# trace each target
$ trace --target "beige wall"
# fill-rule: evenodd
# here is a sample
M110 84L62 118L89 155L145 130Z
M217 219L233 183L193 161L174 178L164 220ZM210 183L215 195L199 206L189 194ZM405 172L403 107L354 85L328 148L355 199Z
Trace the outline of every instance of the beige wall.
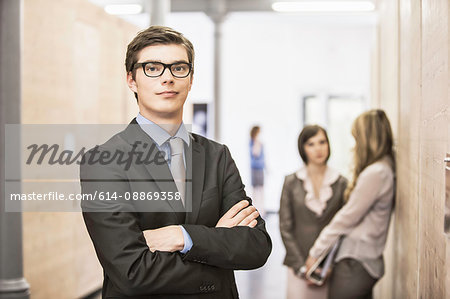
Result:
M446 298L450 298L449 277L447 272L450 267L449 240L444 236L443 229L445 195L443 158L450 148L449 127L450 118L449 113L449 5L448 0L379 0L378 4L380 11L378 64L379 74L379 98L377 105L386 109L393 122L397 144L397 197L394 218L385 254L387 265L385 278L378 284L376 291L377 298ZM398 57L398 64L394 63L394 57ZM390 78L388 82L382 78Z
M376 62L374 66L372 82L373 87L372 92L372 106L384 108L390 120L394 132L398 132L399 88L399 59L398 26L398 1L387 0L378 3L379 19L380 23L377 29L377 51L372 60ZM391 245L394 239L395 217L392 216L385 254L386 273L382 280L382 283L378 283L375 292L376 298L383 298L386 294L390 294L395 288L395 281L393 273L389 268L395 264L395 248Z
M139 29L117 18L105 14L103 10L83 0L24 0L23 92L22 113L23 123L40 124L65 124L126 123L138 112L134 98L125 83L124 61L126 46ZM31 286L31 298L77 298L101 287L102 272L80 214L74 213L30 213L23 214L24 266L25 276Z

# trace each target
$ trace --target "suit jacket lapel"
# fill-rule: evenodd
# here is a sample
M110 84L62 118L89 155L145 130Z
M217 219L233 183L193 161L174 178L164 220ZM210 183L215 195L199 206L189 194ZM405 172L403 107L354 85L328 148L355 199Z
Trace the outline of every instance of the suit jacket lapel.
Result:
M143 165L147 171L150 178L158 187L160 191L176 191L177 188L173 180L173 178L169 168L163 157L163 153L159 151L157 146L154 142L139 126L139 125L134 118L127 128L126 127L125 135L130 145L133 146L138 141L135 151L144 153L143 158L146 161L152 161L150 164L144 163ZM184 208L181 201L173 200L167 200L167 202L175 212L180 212L184 210ZM181 216L176 213L179 221L182 222ZM164 161L164 163L158 163L155 161ZM144 148L143 144L147 144L148 145Z
M205 169L205 151L203 147L192 137L191 139L192 149L187 151L188 155L186 155L187 159L188 172L187 173L187 179L190 176L191 181L186 184L188 188L187 188L186 192L187 196L190 200L185 201L189 204L186 206L188 212L190 203L193 211L187 213L186 218L186 224L195 224L197 220L200 208L202 197ZM193 157L190 159L189 157ZM188 189L192 188L192 190Z

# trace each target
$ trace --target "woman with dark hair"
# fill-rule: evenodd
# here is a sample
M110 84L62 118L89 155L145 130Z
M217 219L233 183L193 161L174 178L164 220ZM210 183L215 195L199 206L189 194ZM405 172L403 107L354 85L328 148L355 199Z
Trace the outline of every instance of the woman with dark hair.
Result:
M286 249L286 256L283 262L288 268L287 298L326 299L328 287L327 283L320 287L315 286L304 278L302 269L309 251L322 229L326 226L343 204L343 193L347 186L347 180L336 171L327 165L330 154L330 147L326 130L319 126L305 126L298 138L298 151L305 165L291 175L286 176L282 192L279 211L281 236Z
M355 139L353 179L347 188L344 197L347 203L335 216L330 223L322 232L309 252L310 256L306 263L308 270L323 252L341 238L341 244L335 259L336 264L330 277L329 298L334 299L348 298L355 299L363 299L372 298L372 290L375 284L384 274L383 250L385 246L392 208L394 204L395 176L393 138L390 123L384 111L377 109L368 111L360 115L353 123L352 134Z
M250 132L250 151L251 173L251 182L253 190L252 198L253 200L253 204L258 210L261 216L265 216L264 201L264 175L265 161L264 150L263 145L259 137L261 130L259 126L254 126Z

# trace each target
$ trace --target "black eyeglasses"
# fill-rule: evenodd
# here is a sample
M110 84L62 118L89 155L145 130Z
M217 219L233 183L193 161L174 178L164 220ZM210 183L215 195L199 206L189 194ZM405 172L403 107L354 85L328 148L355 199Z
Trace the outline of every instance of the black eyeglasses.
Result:
M159 62L155 62L149 61L151 62L136 63L134 67L135 68L142 66L145 75L153 78L161 76L164 72L167 67L173 76L177 78L183 78L187 77L190 73L192 69L192 64L184 62L178 62L170 64L166 64Z

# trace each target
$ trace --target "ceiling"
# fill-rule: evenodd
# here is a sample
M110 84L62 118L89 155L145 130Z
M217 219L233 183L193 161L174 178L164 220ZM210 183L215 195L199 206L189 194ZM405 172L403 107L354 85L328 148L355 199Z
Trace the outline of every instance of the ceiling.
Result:
M271 5L275 2L280 1L299 2L292 0L170 0L170 6L171 12L203 12L213 17L228 13L241 12L274 12ZM149 24L151 5L152 0L88 0L91 2L103 8L107 5L114 4L140 4L143 8L143 12L136 15L121 15L120 17L142 28L147 27ZM349 0L355 2L360 2L365 0ZM329 1L338 2L343 0L326 0ZM377 0L368 0L373 2ZM321 0L313 0L317 2Z
M224 5L226 10L229 12L260 11L272 11L271 5L275 0L171 0L171 12L207 12L215 6L220 5ZM144 10L150 6L148 4L149 0L88 0L91 2L99 6L103 7L109 4L141 4L144 8Z

